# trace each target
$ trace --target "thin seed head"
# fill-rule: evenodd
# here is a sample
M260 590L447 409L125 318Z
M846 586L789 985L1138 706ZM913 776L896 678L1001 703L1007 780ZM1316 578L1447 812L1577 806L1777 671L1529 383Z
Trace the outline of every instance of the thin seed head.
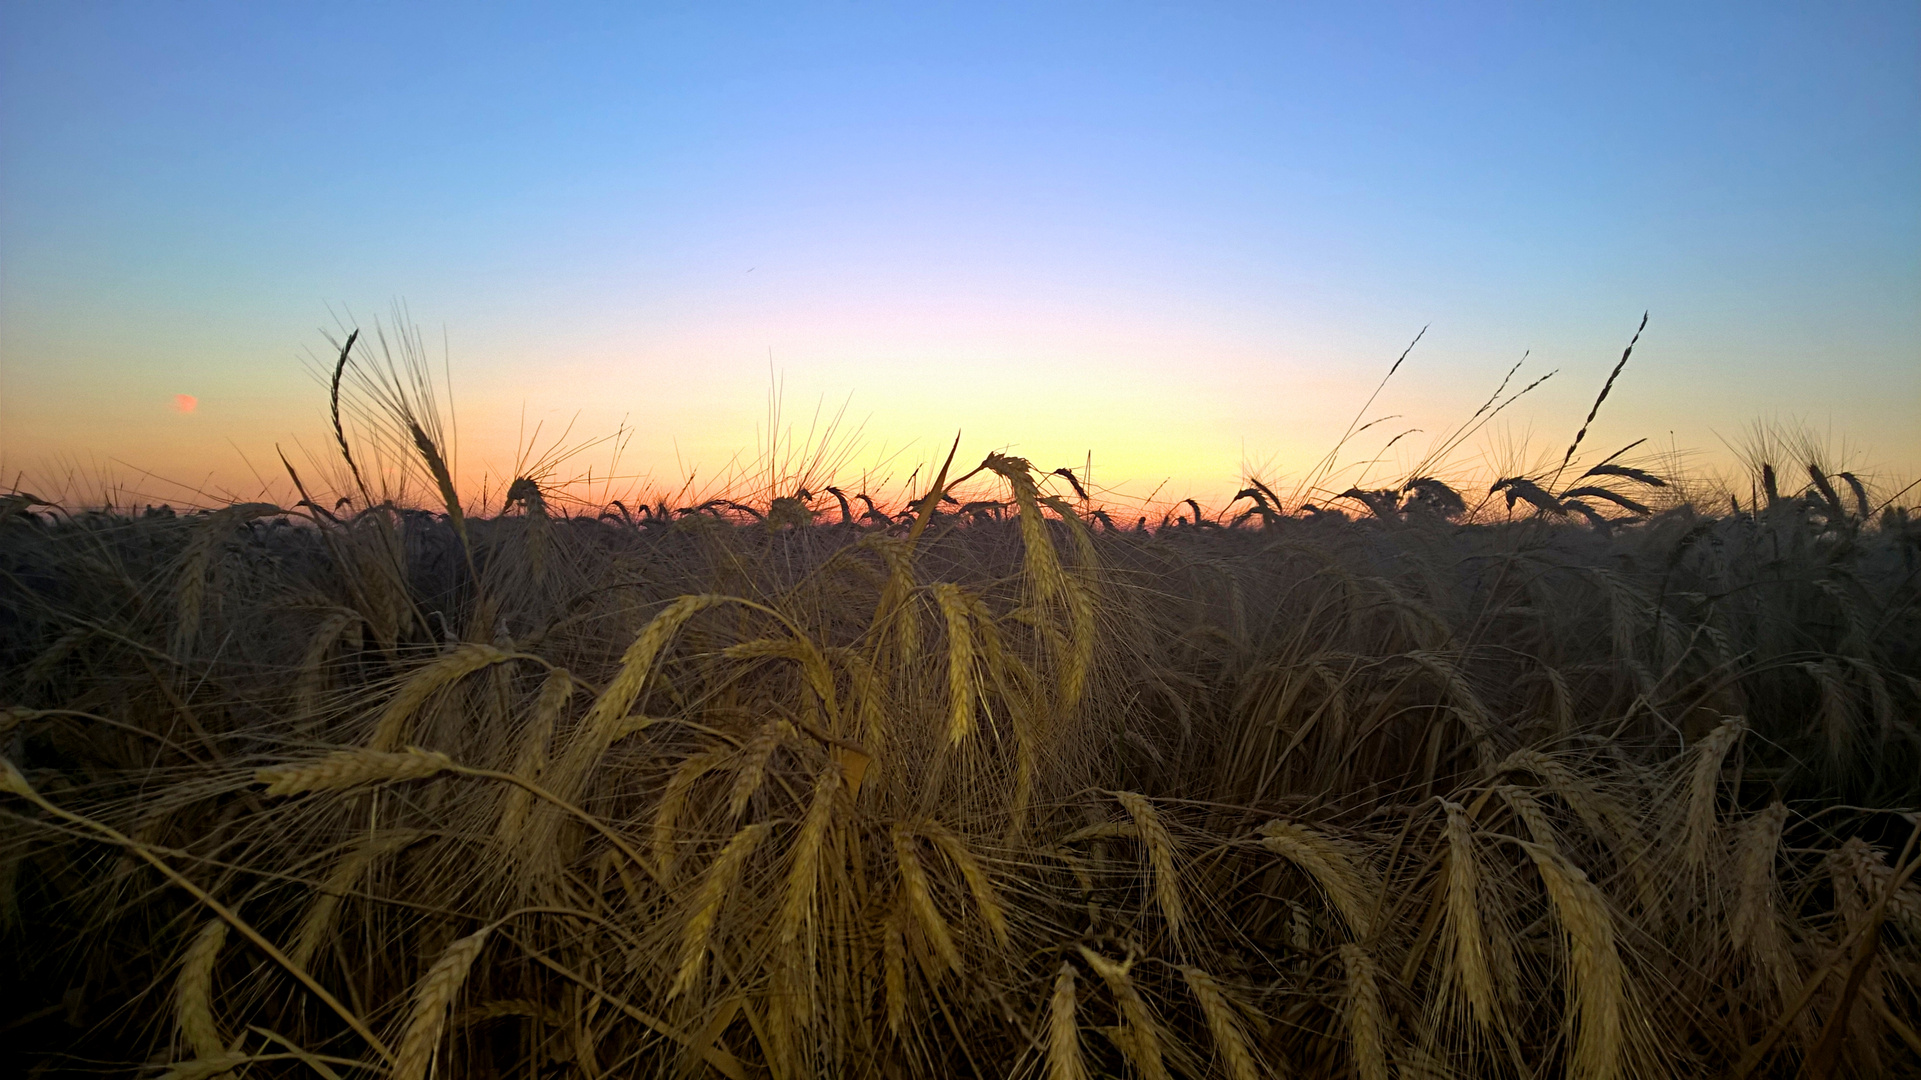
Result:
M1124 1049L1138 1070L1150 1080L1171 1080L1162 1056L1159 1026L1150 1009L1131 979L1132 960L1116 962L1081 945L1079 951L1083 958L1103 980L1115 996L1128 1029Z
M967 599L961 587L948 583L934 585L934 595L945 620L948 640L948 683L950 710L947 742L957 746L971 733L974 723L978 695L973 636L970 625Z
M1076 1013L1076 980L1071 962L1063 961L1055 981L1049 1007L1049 1031L1047 1056L1049 1080L1087 1080L1088 1074L1083 1056Z
M315 760L259 769L255 775L256 782L267 785L266 795L283 796L312 791L340 790L369 783L401 781L425 778L455 767L454 761L445 754L413 748L397 753L365 748L353 748L336 752Z
M429 970L416 988L413 1008L401 1046L393 1075L396 1080L423 1080L438 1048L453 1003L480 953L491 928L485 928L452 943Z
M1371 954L1362 946L1350 943L1339 947L1345 973L1344 1015L1359 1080L1387 1080L1388 1072L1384 1025L1385 1020L1378 982L1378 968Z
M1182 966L1181 971L1200 1005L1217 1048L1233 1080L1258 1080L1259 1074L1248 1046L1245 1030L1238 1012L1216 979L1197 966Z
M1474 1019L1485 1027L1496 1020L1496 1003L1479 894L1480 875L1465 808L1453 802L1445 802L1447 847L1445 932L1451 943L1449 975L1465 996Z
M1124 791L1116 793L1116 798L1129 813L1146 848L1153 871L1156 899L1168 922L1170 934L1178 937L1183 930L1184 911L1173 840L1150 800L1137 793Z
M714 928L726 897L731 892L745 862L771 826L763 822L750 825L738 831L722 849L704 878L696 897L693 912L682 932L681 952L676 977L666 996L670 1000L691 989L700 972L710 945Z
M228 1051L212 1012L212 976L219 952L226 940L228 924L217 917L204 924L191 943L183 959L176 992L176 1021L182 1040L196 1058L211 1059L224 1057Z
M1312 876L1347 924L1353 937L1366 940L1371 934L1371 918L1362 876L1342 849L1318 832L1286 821L1274 820L1259 828L1263 846L1295 863Z
M374 750L395 751L406 741L407 724L417 710L436 692L481 668L510 660L511 655L489 645L466 643L411 675L381 714L369 746Z
M919 837L912 831L896 824L892 833L897 862L908 909L912 912L921 931L943 962L958 975L962 969L962 960L945 921L934 903L928 881L917 850Z

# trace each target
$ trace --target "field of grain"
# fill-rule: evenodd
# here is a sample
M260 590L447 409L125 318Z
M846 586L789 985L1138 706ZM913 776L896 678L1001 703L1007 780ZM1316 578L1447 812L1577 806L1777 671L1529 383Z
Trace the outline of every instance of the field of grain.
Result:
M1430 478L1304 508L1256 485L1229 508L1182 507L1157 521L1115 521L1059 474L1004 455L945 469L916 502L888 507L839 488L685 506L561 510L531 479L489 516L463 514L433 426L392 401L435 512L389 503L343 458L344 497L203 511L62 510L17 491L0 503L0 920L0 1055L45 1077L1097 1077L1861 1077L1921 1074L1921 818L1921 523L1853 477L1777 460L1735 501L1680 494L1678 479L1611 462L1460 493Z

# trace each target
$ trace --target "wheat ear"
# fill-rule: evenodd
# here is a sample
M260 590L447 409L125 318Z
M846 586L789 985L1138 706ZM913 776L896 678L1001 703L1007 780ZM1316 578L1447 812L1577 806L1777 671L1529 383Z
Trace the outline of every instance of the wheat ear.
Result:
M1699 744L1689 783L1683 859L1688 867L1698 867L1704 863L1715 828L1717 795L1722 768L1727 753L1746 726L1745 721L1738 717L1728 717Z
M1542 879L1568 945L1573 981L1573 1011L1578 1018L1568 1074L1571 1080L1612 1080L1619 1072L1623 1034L1624 971L1615 944L1615 926L1600 892L1579 869L1544 845L1530 844L1528 848Z
M770 828L765 822L750 825L738 831L724 846L707 872L696 895L693 912L682 932L680 956L676 976L666 996L670 1000L690 990L698 977L711 943L713 932L724 900L737 881L746 860Z
M1048 1080L1089 1080L1083 1055L1076 1013L1076 979L1072 963L1064 960L1055 980L1049 1004L1047 1056Z
M364 748L351 748L308 761L263 768L256 771L254 781L266 785L269 796L284 796L313 791L339 790L369 783L401 781L425 778L456 767L454 761L445 754L413 748L397 753Z
M777 938L783 952L791 950L798 940L801 929L812 906L819 878L820 855L832 820L835 800L842 786L841 766L830 760L818 776L810 803L794 846L794 857L787 879L782 906L777 919Z
M1010 943L1005 909L995 888L978 860L959 837L950 830L936 825L927 827L924 831L959 870L967 884L976 907L998 945L1004 948Z
M438 1048L452 1006L492 928L488 927L452 943L435 962L416 988L412 1012L399 1051L393 1080L423 1080Z
M380 716L369 746L374 750L391 751L398 749L405 741L407 726L413 715L434 693L479 669L513 659L510 654L489 645L467 643L458 646L451 652L412 674L404 683Z
M685 758L669 781L654 814L651 833L651 852L657 870L664 881L672 875L676 860L675 841L678 820L691 794L694 785L701 777L718 766L722 759L720 753L704 752Z
M730 820L738 821L745 808L764 780L768 764L776 750L787 741L795 729L786 719L777 717L767 721L742 750L740 766L731 789L728 807Z
M913 913L920 930L944 964L957 974L962 971L962 960L945 921L934 903L926 874L918 853L918 836L911 830L896 824L891 833L907 908Z
M1196 966L1182 966L1181 971L1201 1007L1211 1033L1232 1080L1258 1080L1260 1074L1249 1050L1244 1026L1236 1008L1218 982L1211 974Z
M950 708L947 736L948 745L959 745L973 729L978 695L974 645L967 598L959 586L941 582L933 587L934 596L945 620L948 642L948 684Z
M1371 937L1371 916L1362 877L1346 854L1326 836L1305 827L1277 819L1260 827L1261 843L1269 850L1288 859L1309 873L1339 912L1356 940Z
M212 977L218 955L227 938L228 926L223 920L213 919L203 925L189 946L184 956L176 990L176 1022L183 1041L197 1059L220 1058L227 1055L227 1047L220 1035L212 1009Z
M1480 875L1466 811L1458 803L1442 802L1446 813L1447 860L1445 897L1447 937L1451 944L1448 972L1467 1000L1475 1022L1487 1027L1496 1020L1495 990L1489 964L1485 929L1483 925L1479 889Z
M1156 899L1167 921L1170 935L1178 939L1183 929L1184 911L1173 840L1152 803L1139 793L1123 791L1114 794L1133 819L1153 870Z
M1158 1025L1148 1006L1131 979L1132 959L1118 963L1081 945L1079 952L1092 969L1099 974L1115 996L1127 1026L1126 1039L1122 1041L1123 1048L1141 1074L1150 1080L1171 1080L1162 1055Z
M1344 1016L1354 1057L1356 1072L1361 1080L1388 1080L1388 1071L1385 1038L1385 1016L1380 993L1378 968L1371 954L1360 945L1349 943L1339 947L1345 973Z

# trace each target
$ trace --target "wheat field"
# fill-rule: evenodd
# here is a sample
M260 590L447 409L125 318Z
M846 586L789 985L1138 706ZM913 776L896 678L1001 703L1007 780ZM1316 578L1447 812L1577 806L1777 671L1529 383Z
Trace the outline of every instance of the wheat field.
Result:
M1218 1077L1867 1077L1921 1074L1921 727L1921 524L1856 478L1788 460L1768 462L1750 499L1713 502L1650 470L1604 461L1576 479L1507 478L1480 496L1427 477L1308 508L1255 484L1231 508L1119 523L1068 474L994 454L965 476L952 460L916 500L893 507L835 488L679 506L560 508L528 477L490 514L463 512L436 427L402 394L387 418L412 451L427 503L383 500L340 425L344 498L201 511L63 510L17 490L0 503L0 899L4 1049L23 1075L176 1077Z

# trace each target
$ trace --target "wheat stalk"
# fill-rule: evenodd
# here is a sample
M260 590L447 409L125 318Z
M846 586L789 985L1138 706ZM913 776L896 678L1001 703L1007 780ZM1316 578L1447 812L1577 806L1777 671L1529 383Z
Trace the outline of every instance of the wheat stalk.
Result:
M426 778L456 767L455 762L445 754L412 747L404 752L396 753L366 748L354 748L338 751L319 759L263 768L256 771L254 781L267 786L266 794L275 797L314 791L338 790L375 782L394 782Z
M490 926L453 942L436 961L416 987L411 1015L398 1052L398 1060L393 1073L394 1080L424 1080L441 1040L451 1007L481 951L491 930Z

